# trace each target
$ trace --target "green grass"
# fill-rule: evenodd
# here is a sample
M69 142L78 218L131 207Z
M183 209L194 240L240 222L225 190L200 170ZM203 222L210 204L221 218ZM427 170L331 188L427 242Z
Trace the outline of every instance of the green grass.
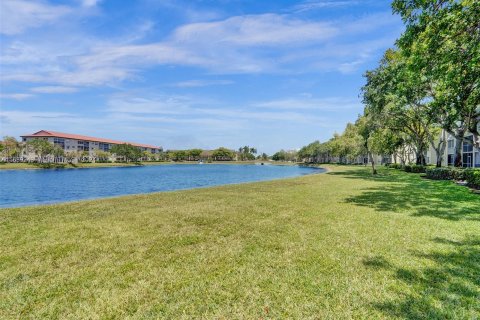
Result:
M382 168L378 176L372 178L367 167L334 167L330 173L274 181L72 203L59 205L0 210L0 318L55 318L68 319L91 318L121 318L308 319L396 319L476 319L480 317L480 196L450 182L424 180L417 175Z

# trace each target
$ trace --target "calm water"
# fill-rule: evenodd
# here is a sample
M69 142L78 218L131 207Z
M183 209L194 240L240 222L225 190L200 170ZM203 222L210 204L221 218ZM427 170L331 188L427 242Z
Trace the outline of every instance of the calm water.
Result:
M15 207L28 205L52 203L123 195L176 190L246 182L269 180L322 172L322 169L293 166L255 165L213 165L184 164L180 165L159 165L136 167L114 167L110 168L23 170L0 170L0 207Z

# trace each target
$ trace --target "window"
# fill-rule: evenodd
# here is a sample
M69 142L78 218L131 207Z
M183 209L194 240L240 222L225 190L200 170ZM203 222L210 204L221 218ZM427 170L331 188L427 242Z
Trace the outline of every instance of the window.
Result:
M54 140L54 144L55 146L59 146L63 149L65 149L65 139L61 138L54 137L56 138L52 139Z
M448 165L448 166L452 166L454 165L455 155L453 154L448 154L448 159L447 157Z
M99 149L103 151L109 151L110 149L110 144L106 143L99 143Z
M83 151L89 151L89 142L87 141L83 141L79 140L78 143L78 150Z
M448 148L450 149L454 148L454 140L450 139L449 141L448 139Z
M474 166L476 167L480 167L480 151L476 151L475 154L475 161Z
M472 167L473 165L473 154L471 153L464 153L462 159L463 163L463 167Z

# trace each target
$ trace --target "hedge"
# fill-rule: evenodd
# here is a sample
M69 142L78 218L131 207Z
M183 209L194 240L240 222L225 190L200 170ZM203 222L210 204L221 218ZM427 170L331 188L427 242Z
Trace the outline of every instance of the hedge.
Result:
M404 172L419 173L425 173L426 169L426 167L421 165L408 165L404 166Z
M463 169L451 168L429 168L426 170L426 174L427 178L438 180L465 180L465 171L467 171Z
M387 167L395 169L402 170L406 172L413 173L425 173L425 172L427 168L426 166L418 165L406 165L398 164L392 163L394 164L388 164Z
M464 176L465 174L465 180L466 180L468 185L475 188L480 189L480 169L467 169L469 170L465 170Z
M396 163L393 163L385 165L390 168L397 169L403 169L403 165Z

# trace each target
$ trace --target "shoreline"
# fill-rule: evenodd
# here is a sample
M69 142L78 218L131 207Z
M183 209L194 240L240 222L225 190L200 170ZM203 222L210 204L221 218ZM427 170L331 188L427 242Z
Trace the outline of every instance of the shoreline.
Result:
M4 163L0 164L0 171L5 170L45 170L80 169L102 168L119 167L139 167L143 166L166 165L185 165L200 164L196 161L185 161L181 162L165 161L159 161L157 162L126 163L115 162L107 163L81 163L74 166L70 164L60 164L60 167L43 168L35 164L29 163ZM215 161L208 163L205 162L201 165L223 164L226 165L260 165L261 161ZM275 163L263 161L263 163L267 163L267 165L280 165L278 166L303 165L300 163ZM56 165L54 162L52 165Z

